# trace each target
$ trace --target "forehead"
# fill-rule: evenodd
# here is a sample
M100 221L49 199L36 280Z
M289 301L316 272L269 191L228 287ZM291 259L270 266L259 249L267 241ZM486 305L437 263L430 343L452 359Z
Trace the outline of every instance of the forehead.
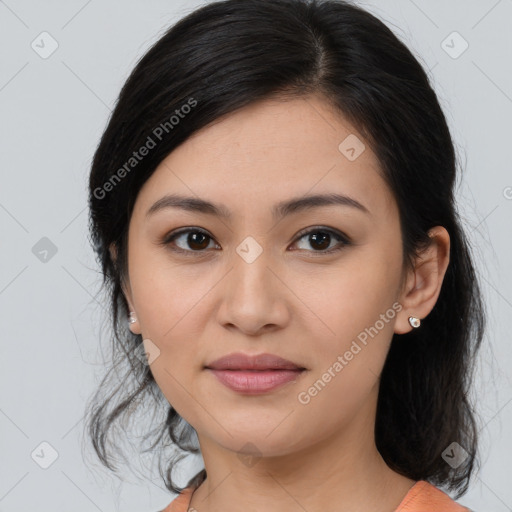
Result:
M387 214L395 205L391 193L380 174L379 162L369 146L350 123L321 96L313 96L283 100L274 99L259 101L215 121L197 132L178 147L163 160L139 193L136 208L141 216L163 195L173 192L194 196L224 204L232 211L241 215L263 215L276 203L288 198L315 193L336 193L348 195L365 205L375 215ZM186 123L186 117L181 122Z

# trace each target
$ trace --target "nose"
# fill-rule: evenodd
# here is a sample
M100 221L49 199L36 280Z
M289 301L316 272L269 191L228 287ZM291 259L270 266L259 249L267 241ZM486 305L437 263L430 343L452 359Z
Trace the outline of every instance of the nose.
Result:
M290 306L288 302L291 293L283 282L283 277L279 275L279 271L273 269L265 251L263 251L254 261L250 262L236 254L234 256L232 269L225 277L219 290L222 302L218 310L218 322L226 328L232 330L237 329L246 335L253 336L284 328L290 321Z

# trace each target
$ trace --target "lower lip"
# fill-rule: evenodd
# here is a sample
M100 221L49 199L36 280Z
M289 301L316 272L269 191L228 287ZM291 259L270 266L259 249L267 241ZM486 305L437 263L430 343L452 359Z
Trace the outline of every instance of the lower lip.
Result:
M304 370L267 370L261 371L239 370L223 370L207 369L213 373L220 382L236 392L247 394L258 394L268 392L296 379L302 374Z

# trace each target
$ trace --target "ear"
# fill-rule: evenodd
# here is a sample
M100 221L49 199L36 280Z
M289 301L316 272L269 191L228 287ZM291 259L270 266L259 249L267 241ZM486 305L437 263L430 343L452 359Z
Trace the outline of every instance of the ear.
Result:
M406 283L398 302L404 307L397 315L394 332L398 334L405 334L413 329L408 321L410 315L422 319L426 318L436 304L449 262L450 254L450 238L446 229L442 226L437 226L428 231L431 241L430 245L417 256L414 269L409 272Z
M127 287L123 280L121 286L123 293L128 303L129 310L134 313L136 320L134 323L129 323L129 328L133 334L141 334L140 324L137 317L137 313L133 305L131 289L129 282ZM117 259L117 247L113 241L109 247L109 251L111 256L112 261L115 263Z

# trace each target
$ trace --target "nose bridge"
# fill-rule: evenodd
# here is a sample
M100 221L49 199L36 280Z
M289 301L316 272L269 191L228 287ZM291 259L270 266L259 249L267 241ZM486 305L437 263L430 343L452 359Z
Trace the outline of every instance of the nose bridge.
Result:
M284 297L278 288L282 285L271 270L272 266L271 256L272 250L266 249L252 237L248 236L236 247L233 256L233 267L226 277L229 281L223 291L221 323L236 325L241 330L254 333L268 324L282 325L285 320L287 309L282 301Z
M271 252L269 248L264 248L253 236L247 236L235 249L233 274L232 277L234 286L237 294L242 294L241 299L246 298L253 301L259 298L270 300L272 285L270 282L272 275L268 267L271 267ZM270 296L264 297L265 293Z

